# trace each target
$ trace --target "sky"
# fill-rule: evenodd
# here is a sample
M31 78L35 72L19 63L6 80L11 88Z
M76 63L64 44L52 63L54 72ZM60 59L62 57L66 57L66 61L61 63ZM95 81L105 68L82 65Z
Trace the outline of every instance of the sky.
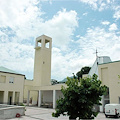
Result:
M72 73L77 73L82 67L87 66L92 66L96 58L96 54L95 53L97 48L98 56L109 56L112 61L120 60L120 0L0 0L0 66L3 66L18 72L25 75L27 79L33 79L34 60L35 46L35 39L39 36L43 35L43 34L48 36L52 38L52 57L51 74L51 78L59 81L62 80L68 76L72 76Z

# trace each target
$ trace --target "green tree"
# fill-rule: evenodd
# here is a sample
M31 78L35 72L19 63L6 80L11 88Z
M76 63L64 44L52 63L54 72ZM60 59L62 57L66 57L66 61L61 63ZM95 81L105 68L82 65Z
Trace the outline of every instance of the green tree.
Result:
M82 78L83 73L84 74L88 74L91 68L92 67L90 67L84 66L86 67L82 67L81 70L76 73L76 74L78 78L78 79Z
M66 83L67 85L67 87L66 88L62 86L61 92L62 91L64 97L57 100L57 105L55 113L52 113L52 116L55 117L59 117L60 115L61 114L69 116L69 119L76 119L78 117L80 119L88 119L93 118L97 116L98 112L93 111L93 107L96 103L96 105L100 105L100 104L101 96L106 93L107 88L104 84L104 86L101 85L101 81L99 80L97 80L97 75L94 74L92 78L85 78L80 80L72 78L66 78L68 79Z

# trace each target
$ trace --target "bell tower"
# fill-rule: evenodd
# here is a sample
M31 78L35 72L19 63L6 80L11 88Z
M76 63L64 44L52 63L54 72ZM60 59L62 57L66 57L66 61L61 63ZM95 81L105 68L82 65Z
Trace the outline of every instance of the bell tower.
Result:
M41 36L36 38L35 48L35 52L34 67L34 86L43 86L50 85L51 83L51 54L52 42L52 38L49 37L45 35L43 35Z

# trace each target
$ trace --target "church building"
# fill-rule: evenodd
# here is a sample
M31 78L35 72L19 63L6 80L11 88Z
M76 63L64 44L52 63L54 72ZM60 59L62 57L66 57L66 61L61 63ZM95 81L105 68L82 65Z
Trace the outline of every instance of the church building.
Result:
M25 88L28 92L27 95L27 105L29 105L30 98L32 97L32 104L36 104L40 107L41 105L46 104L51 105L54 109L56 106L56 101L61 95L62 97L61 88L62 85L65 86L65 84L59 84L51 85L51 56L52 42L52 38L49 37L45 35L39 36L41 37L36 38L35 49L34 67L34 77L32 82L32 86L27 86L27 83L26 85L27 89ZM32 81L28 81L25 83L29 82L30 83ZM34 94L35 92L35 96Z
M29 80L25 79L25 75L24 75L3 67L0 67L0 103L11 104L27 103L27 105L37 105L38 107L45 106L49 107L56 108L56 101L59 97L63 97L61 90L61 86L65 86L66 88L66 84L56 84L52 85L51 82L51 63L52 43L52 38L49 37L45 35L36 38L35 45L34 69L34 76L33 80ZM95 61L88 75L88 77L93 75L94 73L98 75L99 78L102 82L102 84L108 86L108 92L106 96L102 96L102 106L100 106L100 111L103 112L105 104L110 103L119 103L120 105L120 92L119 94L120 88L120 76L119 78L120 72L120 61L111 61L110 57L106 56L101 56L99 57L97 56Z

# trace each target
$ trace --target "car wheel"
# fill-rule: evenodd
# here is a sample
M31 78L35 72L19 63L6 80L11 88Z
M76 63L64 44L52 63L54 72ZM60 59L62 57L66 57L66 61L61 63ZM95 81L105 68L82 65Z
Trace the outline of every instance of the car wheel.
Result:
M117 115L117 118L119 118L119 112Z
M116 118L119 118L119 114L120 113L116 114Z
M107 117L109 116L105 114L106 119Z

